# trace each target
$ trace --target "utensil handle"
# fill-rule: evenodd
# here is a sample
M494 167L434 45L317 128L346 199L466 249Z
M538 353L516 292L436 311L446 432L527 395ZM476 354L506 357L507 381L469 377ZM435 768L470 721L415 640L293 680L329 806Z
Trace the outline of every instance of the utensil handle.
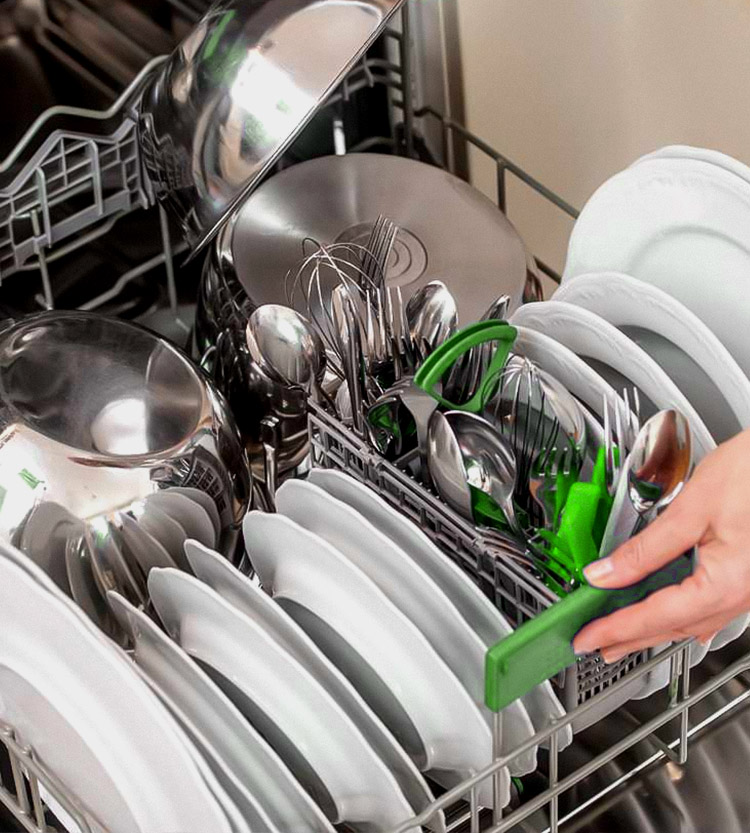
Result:
M652 593L667 586L679 583L690 575L693 569L693 553L681 556L660 570L632 586L616 590L605 590L589 586L579 588L523 624L511 634L500 641L487 652L485 663L485 704L496 713L527 693L535 686L549 679L577 661L571 643L578 631L591 620L642 600Z
M422 364L416 374L414 381L418 386L446 408L474 413L481 413L494 392L497 376L504 366L517 334L516 329L505 322L492 320L475 323L459 331L432 352ZM460 404L451 403L440 395L436 389L446 372L466 353L476 347L490 341L498 341L497 347L490 363L484 374L476 392L466 403Z

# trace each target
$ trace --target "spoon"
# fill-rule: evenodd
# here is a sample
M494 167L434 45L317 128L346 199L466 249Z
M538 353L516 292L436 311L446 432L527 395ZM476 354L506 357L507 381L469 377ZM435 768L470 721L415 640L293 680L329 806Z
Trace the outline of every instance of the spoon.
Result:
M464 402L475 392L492 358L495 346L491 340L469 350L454 366L450 373L446 387L449 392L448 397L455 402ZM480 321L498 320L503 321L507 320L511 299L509 295L503 293L490 304L481 317Z
M685 484L692 468L692 440L688 421L680 412L671 409L658 412L643 425L637 436L631 452L624 464L618 481L613 504L600 549L600 556L607 555L623 543L675 499Z
M445 413L435 412L430 422L428 445L428 457L429 471L441 496L469 519L475 519L476 501L472 498L471 487L489 496L500 509L512 530L519 530L513 503L513 495L516 483L516 460L511 445L481 416L461 411L449 411Z
M428 430L427 455L429 473L438 493L441 498L464 517L473 521L472 497L463 460L462 451L447 415L439 411L435 411L430 420Z
M637 513L645 520L650 519L674 500L684 486L692 467L692 453L690 427L687 418L674 409L659 412L647 421L637 436L630 458L629 468L627 472L628 495Z
M251 358L265 374L281 384L302 388L320 402L321 384L326 368L326 356L323 342L318 334L301 314L291 308L275 304L268 304L258 307L251 315L246 326L246 339Z
M416 292L409 300L406 307L406 317L412 342L417 345L422 345L426 342L433 349L447 339L456 331L458 323L458 314L456 302L452 294L442 281L431 281Z

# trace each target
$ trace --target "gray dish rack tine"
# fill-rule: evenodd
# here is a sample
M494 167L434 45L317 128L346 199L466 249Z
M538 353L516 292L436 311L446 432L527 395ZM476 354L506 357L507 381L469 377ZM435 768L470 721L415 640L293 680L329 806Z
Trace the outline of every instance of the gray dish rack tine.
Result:
M419 816L404 822L395 833L420 830L438 810L447 810L450 831L502 833L543 809L552 833L616 787L613 783L563 818L558 798L646 736L653 740L660 751L621 777L621 782L634 778L647 766L664 759L685 763L690 737L750 698L750 686L698 726L688 726L689 709L720 687L743 676L750 668L750 654L690 693L689 645L683 643L648 661L645 652L607 667L594 657L586 657L556 681L569 714L528 742L549 744L549 787L511 812L493 814L476 806L477 785L522 751L521 747L439 798ZM0 162L0 279L40 281L40 306L54 306L48 270L58 258L106 233L126 213L155 204L150 186L143 172L141 150L136 140L136 114L133 108L143 82L164 58L153 60L108 111L100 112L58 106L39 117L6 160ZM513 623L519 624L552 602L547 589L513 561L499 559L477 530L393 464L387 463L323 409L310 405L309 426L313 464L345 470L371 487L415 522L466 571ZM442 136L442 163L453 171L453 148L465 142L489 158L496 170L496 202L501 211L507 211L507 176L514 176L574 220L577 210L465 127L430 107L421 107L411 97L409 4L403 8L401 29L390 28L384 36L395 46L395 59L364 58L324 106L337 106L362 88L378 85L388 88L392 107L402 115L404 134L368 138L350 151L387 147L414 153L416 125L436 124ZM107 833L104 828L62 783L62 773L50 773L7 725L0 723L0 803L27 833ZM664 710L590 762L561 778L556 730L568 724L576 728L590 724L628 698L660 661L670 661L671 677ZM241 287L225 284L214 288L225 296L240 334L248 308ZM172 248L163 212L160 216L164 262L168 279L172 276ZM168 0L195 17L206 4L204 0ZM665 743L653 734L676 719L679 729L673 741ZM57 117L73 118L77 130L50 129ZM536 259L537 269L558 282L555 270ZM131 273L125 273L110 293L126 283ZM50 807L66 819L51 820ZM96 305L97 298L85 302L87 309Z

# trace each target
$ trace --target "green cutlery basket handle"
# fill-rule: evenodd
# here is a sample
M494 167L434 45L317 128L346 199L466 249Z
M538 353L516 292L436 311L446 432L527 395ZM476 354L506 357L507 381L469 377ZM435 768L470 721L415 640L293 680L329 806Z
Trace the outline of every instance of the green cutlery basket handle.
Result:
M488 320L469 325L456 333L431 353L421 365L414 378L415 384L431 396L445 408L480 414L493 395L497 377L505 364L517 334L516 329L505 322L493 320ZM497 348L476 392L466 403L459 404L452 403L444 399L435 388L459 358L472 349L489 341L498 341Z
M692 573L694 565L693 553L681 556L660 570L632 586L616 590L606 590L590 586L580 587L522 625L490 649L486 654L485 667L485 704L496 713L527 693L535 686L549 679L577 661L572 646L572 640L581 628L590 621L645 598L654 592L667 586L680 583Z

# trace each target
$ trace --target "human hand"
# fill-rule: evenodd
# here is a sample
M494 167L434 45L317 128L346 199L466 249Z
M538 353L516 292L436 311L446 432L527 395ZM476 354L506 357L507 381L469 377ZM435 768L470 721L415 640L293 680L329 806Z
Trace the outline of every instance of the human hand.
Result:
M750 610L750 430L746 430L711 453L698 465L682 492L666 510L643 531L620 547L610 556L590 564L583 572L590 584L602 588L617 588L630 585L659 569L693 546L698 546L698 562L694 573L681 583L655 592L645 600L588 624L575 637L573 647L577 654L600 649L604 660L611 663L634 651L694 636L705 643L739 614Z

